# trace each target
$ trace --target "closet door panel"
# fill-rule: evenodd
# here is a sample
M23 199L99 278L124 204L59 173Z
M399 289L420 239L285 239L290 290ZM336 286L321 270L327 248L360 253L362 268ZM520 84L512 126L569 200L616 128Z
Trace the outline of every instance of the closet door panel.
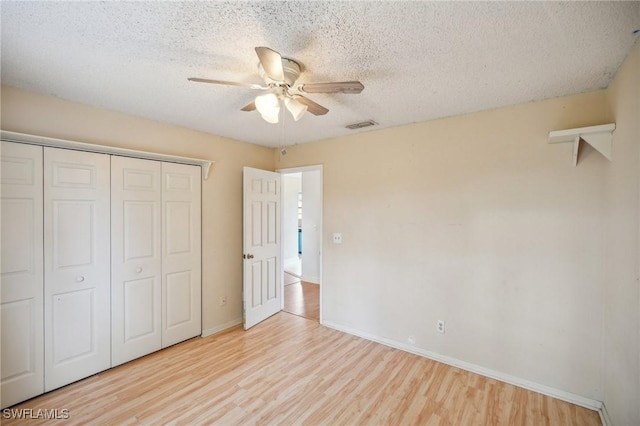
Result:
M161 223L161 162L113 156L111 164L112 168L112 215L112 366L117 365L161 349Z
M109 368L111 364L110 335L110 157L106 155L44 147L44 239L45 261L44 311L45 319L45 390L49 391Z
M2 408L6 407L44 392L44 342L43 319L43 204L42 147L8 142L1 142L0 209L1 224L0 299L1 342L0 391Z
M166 347L201 334L201 167L162 162L162 206L163 236L162 265L163 269L162 288L162 317L163 321L162 346Z

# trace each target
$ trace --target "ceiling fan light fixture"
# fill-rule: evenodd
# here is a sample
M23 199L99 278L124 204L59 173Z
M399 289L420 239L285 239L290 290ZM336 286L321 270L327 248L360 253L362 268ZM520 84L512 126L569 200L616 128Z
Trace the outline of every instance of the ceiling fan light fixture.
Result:
M302 70L301 64L292 59L283 57L276 51L264 46L259 46L254 49L259 59L258 70L266 85L192 77L187 80L196 82L232 86L236 86L269 91L264 95L259 96L240 110L246 112L258 110L264 120L270 123L278 123L281 106L280 101L284 102L287 109L297 122L307 111L314 116L321 116L330 112L327 108L302 95L302 93L319 93L328 94L332 93L357 94L364 90L364 85L358 81L295 84ZM289 90L299 92L292 95Z
M255 104L256 108L261 115L264 120L270 123L274 124L278 123L279 114L280 110L280 106L278 97L273 93L268 93L268 94L257 96L255 99Z
M300 102L294 97L286 97L284 100L285 106L290 113L293 117L296 122L306 113L308 107Z
M261 117L267 122L273 124L277 124L279 121L279 111L278 113L270 114L261 114Z

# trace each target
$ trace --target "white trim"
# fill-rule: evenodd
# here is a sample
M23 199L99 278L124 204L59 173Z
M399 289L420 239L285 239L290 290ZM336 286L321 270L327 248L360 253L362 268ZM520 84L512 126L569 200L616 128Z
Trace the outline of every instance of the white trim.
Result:
M236 318L236 319L229 321L209 329L203 330L201 337L205 337L220 333L234 327L242 324L242 318Z
M573 142L576 135L582 137L586 135L602 133L612 133L615 129L615 123L601 125L578 128L564 130L552 131L549 134L549 143L556 143Z
M606 409L604 402L603 401L602 406L598 412L599 415L603 426L613 426L613 423L610 418Z
M304 166L288 168L280 169L276 169L276 172L283 174L301 173L304 172L318 171L322 172L324 166L320 165L312 165L310 166Z
M305 276L303 273L303 276L301 278L302 281L308 282L314 284L320 284L320 280L319 277L315 276Z
M148 152L88 143L65 140L0 130L0 138L5 141L52 147L69 149L130 157L164 161L169 162L201 166L203 179L207 180L211 166L216 161Z
M343 332L411 353L487 377L494 379L555 398L567 402L600 412L603 406L603 402L540 384L524 379L501 372L493 370L471 363L418 348L389 339L383 338L329 321L324 321L323 325L336 330Z

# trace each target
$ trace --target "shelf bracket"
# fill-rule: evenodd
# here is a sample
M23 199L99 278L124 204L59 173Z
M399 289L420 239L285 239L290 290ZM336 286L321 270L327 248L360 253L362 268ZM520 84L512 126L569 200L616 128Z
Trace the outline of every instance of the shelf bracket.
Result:
M577 166L580 142L583 141L589 144L611 162L612 158L612 135L615 128L615 123L602 125L549 132L549 144L573 142L573 165Z

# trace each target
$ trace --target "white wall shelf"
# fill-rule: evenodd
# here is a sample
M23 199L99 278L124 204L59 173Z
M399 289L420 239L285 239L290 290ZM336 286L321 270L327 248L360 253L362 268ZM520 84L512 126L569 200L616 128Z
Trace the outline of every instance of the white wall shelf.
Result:
M589 144L599 152L606 158L611 161L612 159L612 134L615 129L615 123L563 130L549 132L549 143L553 144L558 143L564 143L573 142L573 165L577 166L579 147L581 140Z
M183 164L197 165L202 167L202 179L207 180L212 165L215 161L148 152L115 147L51 138L1 130L0 133L0 139L5 141L22 143L83 151L117 155L128 157L148 159Z

